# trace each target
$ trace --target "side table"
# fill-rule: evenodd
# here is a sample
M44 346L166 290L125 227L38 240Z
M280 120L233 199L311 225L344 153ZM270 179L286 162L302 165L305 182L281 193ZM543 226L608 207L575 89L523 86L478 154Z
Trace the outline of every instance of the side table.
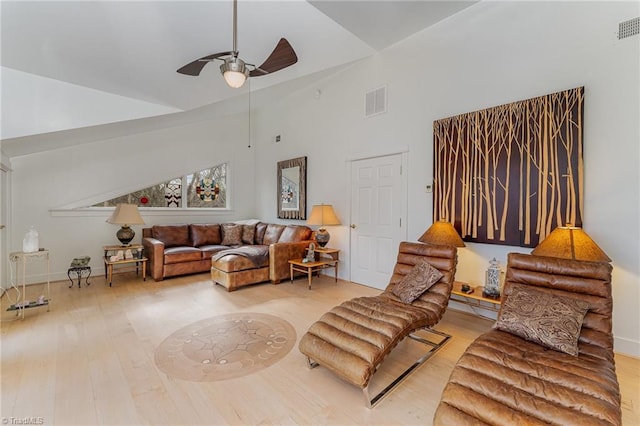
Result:
M103 246L104 253L105 277L109 282L109 286L112 287L113 270L115 265L125 265L134 266L135 264L136 275L138 274L140 265L141 263L143 281L146 281L146 264L149 259L142 255L143 246L140 244L132 244L128 246L111 245ZM120 250L131 250L132 252L137 251L133 258L112 261L110 258L110 253L119 251Z
M127 246L117 245L104 245L103 248L104 252L104 256L107 257L112 253L122 250L122 251L131 250L133 254L134 251L141 254L143 250L143 244L131 244Z
M493 312L498 312L501 305L500 299L495 299L487 298L482 295L483 291L483 286L471 287L474 291L471 293L464 293L461 288L464 283L455 280L452 290L450 299L474 308L478 308ZM487 317L476 312L476 315L493 320L494 318Z
M68 277L70 281L69 289L73 286L73 280L71 277L72 272L76 275L78 282L78 287L81 288L81 283L82 275L87 271L87 275L85 278L86 286L90 285L89 279L91 275L91 266L77 266L68 268Z
M316 248L314 252L319 253L319 260L326 259L331 259L337 261L339 261L339 254L340 250L339 249L335 249L324 247L326 248Z
M21 315L24 320L24 309L35 307L47 306L47 311L50 310L49 304L50 300L50 259L48 250L42 249L36 252L11 252L8 259L16 265L11 271L11 286L18 292L18 299L16 304L12 305L7 309L8 311L15 310L17 315ZM47 267L47 275L46 298L31 302L26 301L26 267L27 263L39 261L46 261ZM20 293L18 279L18 264L21 263L22 279L22 300L20 303ZM15 277L14 275L15 268Z
M290 268L290 279L293 284L294 271L306 273L308 278L308 288L311 289L312 277L313 273L329 268L334 268L335 274L335 280L337 283L338 267L338 260L334 260L322 259L318 261L310 262L303 262L304 258L289 260Z

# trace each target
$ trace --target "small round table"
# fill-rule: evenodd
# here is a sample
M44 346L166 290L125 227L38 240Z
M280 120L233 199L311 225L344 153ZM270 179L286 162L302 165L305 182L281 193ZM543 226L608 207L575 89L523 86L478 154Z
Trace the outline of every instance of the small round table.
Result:
M88 273L85 279L86 285L90 285L88 279L91 274L91 266L81 266L79 267L70 267L68 270L68 275L70 282L69 288L73 287L73 280L70 274L75 273L78 280L78 286L80 289L81 285L82 274L86 272Z

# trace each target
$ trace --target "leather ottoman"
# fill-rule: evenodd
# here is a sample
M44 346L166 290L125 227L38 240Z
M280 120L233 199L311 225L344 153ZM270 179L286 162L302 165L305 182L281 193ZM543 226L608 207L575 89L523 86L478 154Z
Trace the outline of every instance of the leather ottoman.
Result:
M224 286L228 291L232 291L248 283L255 283L269 280L269 246L245 246L234 249L223 251L212 256L211 271L211 276L212 280Z

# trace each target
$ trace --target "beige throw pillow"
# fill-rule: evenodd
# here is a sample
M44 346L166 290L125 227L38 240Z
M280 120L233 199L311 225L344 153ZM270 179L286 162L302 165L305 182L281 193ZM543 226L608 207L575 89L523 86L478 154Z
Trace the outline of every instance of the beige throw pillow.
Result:
M586 314L590 307L589 303L582 300L559 296L538 290L529 286L514 284L511 292L503 303L496 323L494 328L513 334L546 347L575 356L578 356L578 341L583 321Z
M223 237L221 245L231 246L238 245L242 245L242 238L243 226L238 224L222 224L222 231Z
M392 292L405 303L410 304L419 297L434 284L442 278L443 274L437 269L424 260L422 260L401 280L393 287Z

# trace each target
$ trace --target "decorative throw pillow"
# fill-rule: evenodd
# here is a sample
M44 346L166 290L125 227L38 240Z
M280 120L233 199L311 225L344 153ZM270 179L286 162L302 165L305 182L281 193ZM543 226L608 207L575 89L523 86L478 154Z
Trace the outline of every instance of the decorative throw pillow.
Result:
M583 321L586 314L590 307L588 302L577 299L555 295L522 285L514 284L511 292L503 303L496 323L493 328L513 334L546 347L575 356L578 356L578 341Z
M191 238L194 247L198 247L208 245L217 245L221 243L221 230L219 224L189 224Z
M442 273L427 262L423 260L415 265L413 269L401 280L396 284L392 290L393 294L400 298L404 303L410 304L419 297L434 284L440 280L443 276Z
M238 224L221 224L223 237L221 245L231 246L238 245L242 245L242 238L243 226Z
M243 243L248 244L254 244L255 231L256 225L254 224L243 224L242 227L242 235L241 239Z
M164 242L166 248L180 246L191 246L192 244L189 238L189 229L188 225L154 225L152 228L152 237Z

